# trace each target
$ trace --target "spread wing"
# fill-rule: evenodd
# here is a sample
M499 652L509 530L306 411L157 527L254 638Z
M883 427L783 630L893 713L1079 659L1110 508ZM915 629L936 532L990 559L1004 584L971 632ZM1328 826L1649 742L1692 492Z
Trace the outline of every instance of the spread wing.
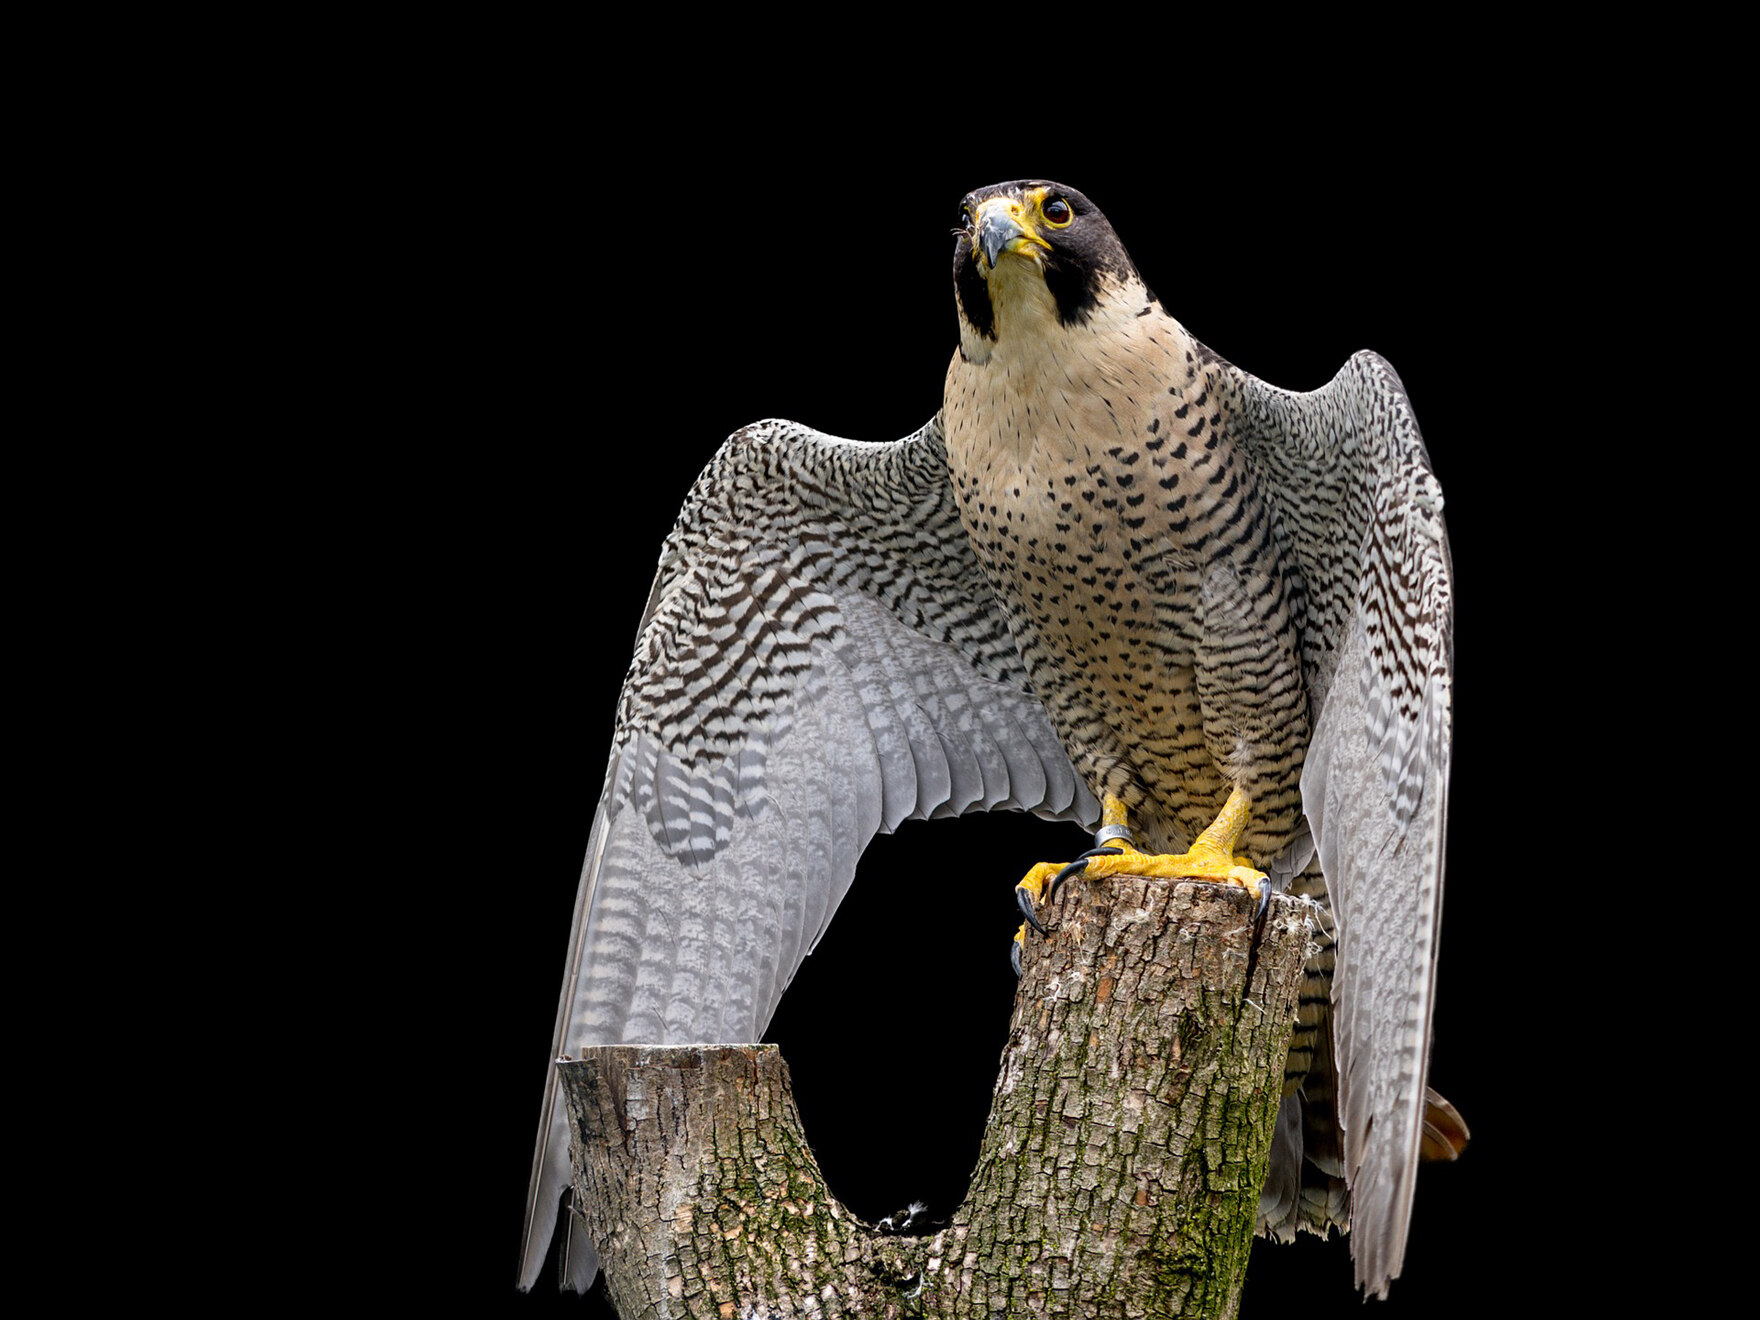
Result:
M755 1042L846 891L867 841L904 820L1011 807L1091 823L1099 812L1052 731L960 525L938 421L890 445L842 441L787 422L763 422L731 436L700 477L668 538L620 700L614 745L581 881L555 1036L556 1056L601 1043ZM552 1070L547 1078L528 1209L521 1287L530 1287L542 1265L569 1177L566 1123ZM584 1290L597 1270L590 1243L570 1243L567 1282Z
M1329 384L1307 395L1284 392L1228 366L1240 400L1240 428L1268 479L1282 549L1299 570L1305 592L1304 666L1316 720L1302 778L1302 793L1338 930L1332 1000L1345 1173L1352 1191L1351 1235L1358 1285L1382 1293L1402 1261L1421 1137L1443 872L1451 732L1452 593L1442 497L1406 393L1391 366L1372 352L1356 354Z

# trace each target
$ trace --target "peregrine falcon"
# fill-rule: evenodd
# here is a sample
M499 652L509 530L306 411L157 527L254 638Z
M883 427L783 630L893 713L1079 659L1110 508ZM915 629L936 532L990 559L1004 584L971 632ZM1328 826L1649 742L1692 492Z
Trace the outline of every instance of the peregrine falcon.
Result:
M1359 1285L1381 1295L1401 1269L1419 1152L1451 1154L1466 1138L1457 1114L1425 1087L1441 899L1451 722L1451 585L1441 494L1400 379L1383 359L1362 351L1319 391L1290 394L1242 372L1190 336L1148 289L1103 213L1075 189L1026 180L973 191L962 203L952 264L960 334L938 415L912 436L882 444L837 439L786 421L757 422L729 438L698 479L666 541L619 704L613 748L583 870L556 1028L555 1056L603 1043L755 1042L845 893L867 841L905 821L1007 807L1102 827L1083 882L1126 871L1290 889L1318 900L1322 937L1290 1060L1259 1228L1275 1236L1348 1227ZM547 1078L527 1212L522 1288L536 1280L569 1178L566 1128L553 1073ZM591 1243L571 1242L566 1281L584 1289L597 1269ZM1029 925L1055 864L1020 882Z

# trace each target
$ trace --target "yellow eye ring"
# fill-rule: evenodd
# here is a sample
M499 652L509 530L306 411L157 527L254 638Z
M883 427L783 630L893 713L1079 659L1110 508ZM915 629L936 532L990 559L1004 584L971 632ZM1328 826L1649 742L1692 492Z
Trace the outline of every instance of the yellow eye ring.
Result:
M1041 201L1039 210L1046 223L1053 228L1059 229L1067 227L1074 220L1074 212L1067 200L1060 197L1050 197Z

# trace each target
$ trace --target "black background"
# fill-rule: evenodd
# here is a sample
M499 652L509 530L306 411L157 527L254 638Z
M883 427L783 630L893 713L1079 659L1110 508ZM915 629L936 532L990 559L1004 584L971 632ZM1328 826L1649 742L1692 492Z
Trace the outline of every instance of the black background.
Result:
M396 453L375 494L387 511L381 624L419 639L384 679L386 701L415 710L417 872L384 882L438 918L400 974L422 987L421 1044L450 1058L457 1084L420 1123L451 1174L408 1187L410 1225L424 1240L392 1286L407 1298L495 1313L603 1315L543 1283L530 1297L513 1291L522 1206L576 883L609 746L613 709L660 544L692 479L726 434L751 420L782 415L838 435L890 440L933 414L956 335L949 271L958 200L973 186L1031 175L1071 183L1104 209L1151 287L1193 334L1245 369L1283 387L1316 388L1360 347L1382 352L1404 378L1446 495L1457 593L1456 728L1448 871L1430 1079L1468 1118L1475 1140L1461 1162L1421 1173L1404 1271L1379 1315L1483 1314L1511 1292L1510 1261L1545 1261L1519 1285L1530 1301L1583 1286L1575 1251L1560 1235L1561 1196L1592 1144L1577 1074L1584 971L1560 953L1550 900L1533 892L1534 795L1560 795L1576 689L1554 683L1551 653L1589 607L1557 552L1573 443L1554 346L1575 335L1573 162L1557 122L1505 110L1419 69L1396 77L1334 68L1273 90L1220 78L1189 85L1166 67L1130 96L1088 72L995 81L974 67L892 85L757 92L737 75L682 89L657 75L626 97L502 75L420 175L423 270L392 254L417 357L406 376L421 424L388 426ZM921 1198L945 1214L971 1171L1012 996L1013 880L1035 860L1069 855L1083 843L1075 827L1000 817L910 826L872 846L849 898L771 1025L792 1069L809 1134L836 1194L869 1219ZM1257 1247L1241 1314L1363 1315L1344 1241Z

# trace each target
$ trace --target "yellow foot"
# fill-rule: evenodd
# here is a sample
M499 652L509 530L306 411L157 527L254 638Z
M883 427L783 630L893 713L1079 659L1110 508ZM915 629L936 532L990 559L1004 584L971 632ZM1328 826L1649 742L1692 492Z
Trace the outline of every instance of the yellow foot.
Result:
M1130 846L1081 859L1065 868L1052 882L1052 893L1061 881L1078 874L1093 878L1130 874L1172 879L1195 879L1244 887L1257 898L1264 899L1269 882L1266 875L1253 867L1247 858L1234 856L1230 850L1201 847L1201 842L1184 854L1145 854Z
M1053 863L1037 863L1016 886L1017 903L1026 919L1016 932L1011 952L1011 964L1018 979L1022 973L1022 954L1028 923L1042 935L1046 932L1036 916L1036 908L1046 889L1065 868Z
M1045 934L1035 912L1040 903L1053 897L1058 884L1079 874L1096 879L1125 873L1171 879L1194 879L1246 888L1258 901L1261 914L1269 900L1271 886L1267 876L1234 851L1247 821L1248 800L1236 787L1216 819L1183 855L1147 854L1138 850L1130 840L1125 807L1118 799L1107 796L1103 804L1103 826L1098 837L1104 844L1064 867L1051 863L1036 864L1016 886L1016 899L1026 920L1015 936L1011 958L1017 977L1021 970L1021 955L1028 925Z
M1037 863L1016 886L1017 901L1027 922L1042 934L1046 932L1036 916L1036 908L1040 901L1047 896L1045 891L1048 884L1054 887L1056 879L1067 868L1054 863ZM1024 938L1024 925L1017 939Z

